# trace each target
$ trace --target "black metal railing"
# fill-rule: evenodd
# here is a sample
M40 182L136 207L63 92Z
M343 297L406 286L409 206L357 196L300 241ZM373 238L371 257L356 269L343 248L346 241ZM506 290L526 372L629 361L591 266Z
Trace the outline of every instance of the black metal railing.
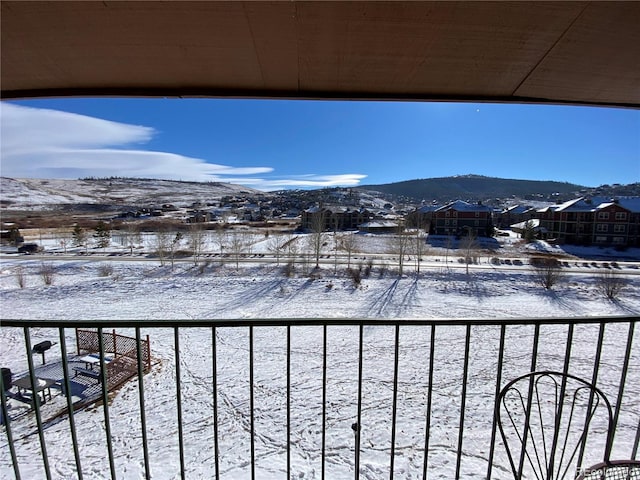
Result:
M189 473L205 467L212 478L259 478L267 463L288 479L305 470L321 478L463 478L472 474L489 478L509 478L510 474L493 413L501 388L519 374L544 368L580 374L607 394L613 407L612 455L636 460L640 438L640 342L633 336L639 316L617 317L480 320L273 319L100 321L2 320L2 330L22 333L29 379L35 388L38 372L31 356L31 330L57 329L64 375L59 384L65 392L72 392L67 357L67 329L98 328L101 382L102 426L106 447L102 451L104 460L83 456L86 441L80 442L78 417L88 413L73 411L71 395L66 396L68 411L54 422L42 417L43 406L34 398L32 412L17 420L12 418L5 389L0 389L5 436L0 445L0 471L22 478L21 470L34 471L34 463L42 464L43 478L55 478L50 465L62 461L73 465L73 477L83 479L83 471L102 469L104 478L121 478L115 461L125 457L130 464L133 451L140 452L139 469L142 477L192 478ZM113 410L119 402L109 396L102 329L133 329L137 340L139 412L127 411L141 433L133 442L113 442ZM175 402L175 431L149 431L149 416L158 412L147 396L169 374L175 377L174 387L161 393ZM193 356L191 348L195 342L210 344L210 350L198 349L198 361L205 362L209 372L200 379L212 396L183 398ZM223 393L248 382L247 418L229 422L230 408L242 409ZM145 376L140 338L143 328L162 361ZM67 422L71 449L50 449L45 431ZM190 425L199 422L213 430L209 454L198 461L193 454L194 445L201 445L203 432ZM15 424L29 422L39 440L38 461L33 458L34 447L30 435L15 436ZM292 437L304 422L315 425L307 443ZM177 447L161 451L155 446L159 436L164 437L175 434ZM278 371L266 356L279 347L285 362ZM268 416L283 399L284 425ZM301 380L318 385L302 402ZM578 463L598 460L596 451L582 451ZM240 439L249 444L246 458L238 462L244 450L232 442ZM268 347L256 341L256 334L271 334ZM232 355L245 356L248 366L229 360ZM270 405L263 403L269 388L276 392ZM265 437L275 446L265 453ZM352 435L353 443L345 444L346 435ZM173 465L176 473L168 473L167 465ZM201 358L203 351L210 352L210 358ZM164 369L162 375L154 375L155 369ZM260 372L269 367L268 377ZM191 409L185 421L185 407Z

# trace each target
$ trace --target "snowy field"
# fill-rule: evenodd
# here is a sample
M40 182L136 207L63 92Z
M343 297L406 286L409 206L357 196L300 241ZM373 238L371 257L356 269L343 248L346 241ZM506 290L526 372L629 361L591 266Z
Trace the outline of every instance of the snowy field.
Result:
M541 318L640 315L640 291L636 265L626 263L618 270L627 283L618 301L607 300L598 289L598 268L586 266L570 270L550 292L541 287L527 267L462 269L445 268L441 260L425 263L418 277L412 269L399 278L392 268L376 266L357 286L341 267L336 273L330 263L311 276L298 265L292 277L283 275L283 265L222 264L217 260L199 268L188 262L160 266L158 262L113 260L107 263L89 259L49 261L56 269L52 285L44 285L39 273L43 261L6 257L0 261L0 297L3 319L199 319L278 318L403 319L487 319L488 326L472 327L461 473L462 478L486 478L500 328L489 324L496 318ZM254 328L255 451L257 479L286 479L286 328ZM220 472L223 479L250 479L248 328L217 328ZM292 478L320 478L322 415L322 327L291 328L291 418ZM371 480L389 477L394 354L394 327L368 325L364 330L360 477ZM327 357L326 479L354 478L354 435L358 390L358 326L328 326ZM184 420L186 479L213 477L212 329L185 328L180 331L181 389ZM395 448L395 478L422 479L430 341L430 327L408 326L400 328L397 426ZM429 478L450 479L455 471L465 339L465 327L437 327L436 334L429 456ZM149 328L142 332L150 336L155 365L144 380L152 478L179 479L173 330ZM129 382L117 392L109 407L117 479L144 479L137 381ZM91 407L75 415L85 479L109 478L102 407ZM614 448L614 458L629 458L640 415L640 342L636 333ZM629 324L607 326L598 384L615 404ZM40 449L32 418L26 416L12 425L22 479L44 478ZM67 420L48 423L45 433L53 478L76 478ZM504 381L530 371L533 326L514 326L507 329L504 370ZM591 379L598 325L577 325L573 338L570 373ZM562 369L566 346L567 326L542 326L537 368ZM21 329L1 327L1 365L20 375L27 365ZM5 434L0 437L0 478L14 478ZM492 478L511 478L502 446L498 444ZM31 342L59 339L57 330L31 329ZM68 348L74 351L74 332L66 330ZM51 362L61 353L56 345L46 357ZM65 405L64 397L55 397L50 407ZM18 287L17 272L24 274L25 288ZM594 449L586 463L600 461Z

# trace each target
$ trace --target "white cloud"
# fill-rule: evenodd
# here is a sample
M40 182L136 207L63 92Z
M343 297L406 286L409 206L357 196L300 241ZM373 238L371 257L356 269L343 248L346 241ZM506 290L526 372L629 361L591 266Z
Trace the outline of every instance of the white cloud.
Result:
M202 159L189 157L174 153L153 151L132 147L149 142L157 132L151 127L120 123L61 111L28 107L2 102L0 106L1 159L0 173L4 176L18 178L73 178L118 176L201 181L217 181L241 184L264 190L271 190L295 187L304 188L357 185L366 175L356 174L334 175L309 175L271 179L252 177L272 173L273 167L237 167L210 163Z
M360 174L324 175L312 175L294 176L276 179L265 179L261 178L247 179L236 179L237 183L267 191L272 190L278 190L288 188L313 188L334 187L341 186L345 187L358 185L362 179L366 178L366 175Z

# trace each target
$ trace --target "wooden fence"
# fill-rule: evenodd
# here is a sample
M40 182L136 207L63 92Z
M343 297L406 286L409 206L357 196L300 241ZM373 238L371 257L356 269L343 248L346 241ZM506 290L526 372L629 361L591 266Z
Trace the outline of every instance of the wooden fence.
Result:
M136 338L117 334L115 329L110 332L102 331L102 339L104 347L104 351L113 355L114 359L109 365L127 364L128 370L132 363L137 369L137 357ZM78 354L99 352L99 338L97 330L80 329L76 329L77 350ZM141 345L141 358L145 372L149 371L151 367L151 356L149 336L147 335L145 340L140 339Z

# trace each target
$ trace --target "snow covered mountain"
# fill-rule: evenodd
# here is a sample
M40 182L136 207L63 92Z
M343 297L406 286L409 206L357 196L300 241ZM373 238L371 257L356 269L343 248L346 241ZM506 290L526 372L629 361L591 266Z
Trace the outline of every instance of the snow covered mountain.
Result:
M205 183L178 181L130 178L88 179L75 180L57 179L14 178L0 177L0 203L3 208L22 209L45 208L49 206L74 204L141 205L156 205L166 203L179 204L191 204L196 201L207 201L229 195L255 195L264 193L257 190L238 185L218 182Z

